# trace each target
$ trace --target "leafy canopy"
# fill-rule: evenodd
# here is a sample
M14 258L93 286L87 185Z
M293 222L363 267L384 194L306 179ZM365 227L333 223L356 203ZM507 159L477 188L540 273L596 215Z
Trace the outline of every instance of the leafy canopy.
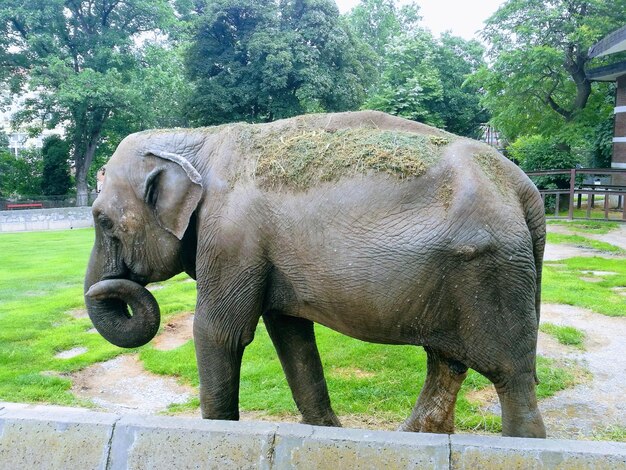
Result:
M591 139L596 126L611 117L612 93L607 84L593 84L586 78L585 69L589 64L588 48L601 38L626 23L626 0L607 2L603 0L508 0L488 21L482 35L490 44L491 66L482 68L472 80L484 90L483 103L493 115L492 121L511 141L522 135L558 135L569 145L579 145Z
M57 135L51 135L45 139L41 150L43 163L43 169L41 185L42 194L47 195L66 195L70 189L72 184L70 172L69 155L69 144Z
M352 35L342 26L337 8L332 0L217 0L197 6L196 32L187 57L187 68L195 88L188 108L191 118L199 124L214 124L243 120L253 122L274 120L308 112L353 110L362 102L366 85L371 75L371 65Z
M15 91L26 84L33 94L26 102L26 109L17 116L17 121L25 123L38 119L51 128L58 123L64 123L76 170L78 204L86 203L87 186L86 179L87 171L94 157L96 146L101 142L106 131L106 124L117 116L120 111L134 109L143 100L132 80L141 58L141 49L137 42L140 34L165 28L173 18L171 7L167 0L106 0L95 2L91 0L3 0L0 6L0 41L6 48L0 57L5 72L0 78L8 81Z

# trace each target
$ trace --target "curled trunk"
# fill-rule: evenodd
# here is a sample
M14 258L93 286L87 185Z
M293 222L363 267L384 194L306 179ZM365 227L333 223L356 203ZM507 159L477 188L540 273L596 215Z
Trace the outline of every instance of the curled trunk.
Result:
M158 303L152 294L143 286L135 282L124 279L106 279L94 283L86 288L85 300L89 316L98 332L111 343L119 347L132 348L141 346L149 342L157 333L160 322L160 313ZM128 310L128 305L132 311L132 316Z

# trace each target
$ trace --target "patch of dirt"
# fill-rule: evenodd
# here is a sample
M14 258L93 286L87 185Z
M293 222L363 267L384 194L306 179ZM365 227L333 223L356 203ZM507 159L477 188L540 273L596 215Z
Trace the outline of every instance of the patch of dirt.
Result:
M87 352L89 350L85 347L76 347L69 350L58 352L54 357L58 359L68 359L76 357Z
M566 244L553 244L547 243L544 257L544 261L556 261L574 257L590 257L599 256L601 252L592 249L582 248Z
M126 413L130 410L144 414L152 414L167 410L168 405L174 403L181 404L186 402L193 397L197 396L197 391L192 387L179 384L174 378L155 375L145 371L136 354L119 356L111 360L94 365L70 375L73 385L71 390L74 395L80 398L90 400L100 409L104 411Z
M587 274L591 276L585 276L578 278L586 282L591 282L593 283L602 282L604 277L618 274L619 273L604 271L581 271L582 274Z
M583 248L568 244L553 244L547 243L544 256L544 261L556 261L574 257L589 257L600 256L612 258L621 258L621 256L610 253L603 252L589 248ZM626 250L626 224L622 224L618 229L613 230L606 234L602 235L584 233L575 231L575 227L569 227L561 225L547 225L547 232L569 235L579 235L587 238L605 242L618 246Z
M468 392L466 395L467 400L471 402L475 403L486 409L490 409L495 406L499 405L499 401L497 393L493 386L488 386L481 389Z
M626 224L621 224L615 229L611 230L605 234L598 234L581 231L576 230L575 226L568 227L565 221L563 225L551 224L546 226L548 232L569 235L578 235L587 238L608 243L619 247L626 250Z
M380 417L348 414L338 416L343 427L361 429L384 430L396 430L402 423L398 421L393 421ZM289 414L287 413L275 415L271 415L262 411L243 411L239 413L241 421L261 421L276 422L301 423L301 416L298 414Z
M623 349L626 344L626 318L604 316L585 309L564 305L543 304L542 309L542 320L560 325L572 326L585 332L586 338L583 351L574 348L560 347L561 351L548 347L540 341L539 346L539 353L549 357L573 359L592 374L593 380L558 393L554 396L539 403L551 437L568 438L591 437L595 429L613 425L623 425L626 421L626 403L623 398L626 388L626 356Z
M362 370L362 369L350 367L338 367L330 369L327 373L330 375L333 375L340 378L370 378L375 376L376 374L371 372Z
M607 271L596 271L590 270L588 271L581 271L581 273L586 274L590 274L594 276L601 276L599 277L606 276L615 275L619 273Z
M617 229L611 231L606 234L599 235L593 234L585 234L586 237L594 239L600 241L606 242L619 247L626 250L626 224L622 223Z
M193 321L194 315L191 313L185 313L172 318L164 325L161 333L155 337L152 344L155 349L162 350L170 350L178 348L193 338Z
M541 400L539 406L550 438L570 439L591 438L597 430L616 425L623 425L626 421L626 403L623 398L626 388L626 357L623 352L626 341L626 318L604 316L585 309L566 305L542 304L542 321L567 326L572 326L585 332L584 350L563 345L549 335L540 332L538 343L538 354L559 361L561 367L567 367L568 363L578 366L574 372L578 385L556 393L553 397ZM469 393L466 398L480 405L483 410L496 414L501 412L497 395L493 386Z
M66 312L67 313L73 317L77 319L86 318L88 318L88 313L86 309L73 309Z

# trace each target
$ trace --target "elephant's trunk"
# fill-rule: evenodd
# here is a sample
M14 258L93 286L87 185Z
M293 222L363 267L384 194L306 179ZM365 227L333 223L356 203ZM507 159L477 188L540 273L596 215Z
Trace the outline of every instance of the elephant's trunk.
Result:
M152 294L143 286L135 282L124 279L104 279L89 286L85 294L85 300L89 316L98 332L111 343L119 347L132 348L141 346L149 342L157 333L160 322L160 313L158 303ZM127 304L131 307L133 314L129 315Z

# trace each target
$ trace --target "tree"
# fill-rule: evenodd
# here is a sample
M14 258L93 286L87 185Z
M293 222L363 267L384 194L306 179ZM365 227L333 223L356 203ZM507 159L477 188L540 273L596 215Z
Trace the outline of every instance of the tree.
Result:
M87 174L108 122L122 110L130 110L140 99L132 82L132 73L141 55L141 50L136 41L140 34L165 27L173 16L168 0L106 0L95 2L91 0L3 0L0 11L0 42L9 49L0 56L4 70L11 70L13 74L1 73L5 81L10 80L14 90L25 81L35 94L26 101L26 109L16 117L22 124L39 119L51 128L58 123L64 123L76 171L77 205L87 204Z
M395 115L422 122L430 125L442 127L444 123L442 117L438 114L431 111L441 106L443 95L443 88L440 74L435 64L434 58L436 46L435 40L427 30L420 30L408 35L399 36L386 46L386 51L382 64L382 72L377 85L364 105L365 108L385 111Z
M395 0L363 0L346 15L346 22L355 34L371 47L380 59L384 57L386 48L394 38L404 34L409 34L419 28L418 24L421 19L418 5L411 3L398 8Z
M372 90L364 106L367 108L380 110L442 128L461 135L476 136L481 123L487 121L487 116L481 105L477 88L466 83L466 79L482 65L483 48L477 41L469 41L446 34L437 41L428 30L415 29L410 32L399 36L387 44L381 66L382 71L377 84Z
M37 149L21 149L19 158L17 158L7 151L0 150L0 197L27 197L41 194L42 163L41 152Z
M368 59L360 54L360 49L354 38L341 25L337 8L332 0L218 0L197 5L196 32L187 57L187 67L195 88L188 109L192 119L199 124L215 124L242 120L254 122L267 121L313 111L339 111L357 108L363 100L365 87L371 76Z
M433 65L438 70L443 90L442 99L432 111L440 116L445 129L456 134L471 137L478 137L481 125L489 120L489 115L480 102L480 92L478 87L468 80L484 63L484 48L477 40L466 40L445 32L437 42L433 59Z
M508 0L487 22L482 36L490 42L491 67L484 67L472 81L484 89L484 104L493 114L492 121L511 141L521 135L559 135L565 144L574 146L590 140L592 131L600 121L609 119L611 106L607 104L608 87L604 84L592 84L584 73L589 61L587 51L591 45L626 22L626 0L605 1L600 0Z
M63 195L67 194L72 184L70 172L69 155L69 145L60 137L56 135L52 135L45 139L41 150L43 165L41 184L41 190L43 195Z
M8 152L9 150L9 138L5 131L1 129L0 130L0 152Z

